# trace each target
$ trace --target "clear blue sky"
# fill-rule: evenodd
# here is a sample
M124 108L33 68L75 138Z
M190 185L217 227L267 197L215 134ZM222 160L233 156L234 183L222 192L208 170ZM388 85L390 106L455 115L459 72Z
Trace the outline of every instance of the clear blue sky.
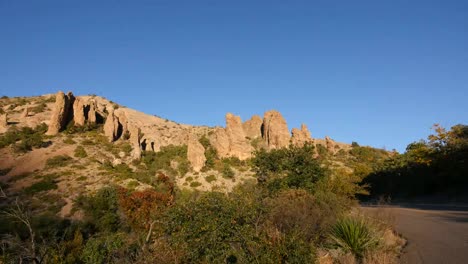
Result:
M290 129L306 122L314 137L329 135L336 140L346 142L356 141L363 145L403 150L408 143L427 136L433 123L438 122L447 127L459 123L468 123L468 1L411 1L405 0L374 1L266 1L183 1L171 0L157 1L34 1L0 0L0 95L15 96L36 95L70 90L77 94L98 94L134 109L189 124L224 125L225 112L232 112L241 116L243 120L272 108L281 111L287 120Z

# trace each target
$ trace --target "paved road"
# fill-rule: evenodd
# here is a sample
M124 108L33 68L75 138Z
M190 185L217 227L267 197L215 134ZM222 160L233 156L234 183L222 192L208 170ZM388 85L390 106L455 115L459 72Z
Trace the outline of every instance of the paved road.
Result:
M401 263L407 263L416 264L421 263L430 264L435 263L439 264L444 263L451 264L468 263L468 207L458 207L425 205L404 205L400 206L392 206L390 210L394 215L396 227L397 231L406 238L408 242L401 259Z

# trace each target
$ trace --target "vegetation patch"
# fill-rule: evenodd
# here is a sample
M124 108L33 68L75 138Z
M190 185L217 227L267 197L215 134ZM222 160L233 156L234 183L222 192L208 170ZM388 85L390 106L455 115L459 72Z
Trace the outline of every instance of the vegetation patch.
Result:
M46 162L46 166L49 168L64 167L70 164L73 160L74 159L69 156L65 155L59 155L48 159Z
M86 151L85 150L83 146L77 146L74 152L74 156L78 158L86 158L88 156Z
M210 176L206 176L205 179L208 183L210 183L214 181L216 181L216 176L214 175L208 175Z
M30 186L24 189L24 193L27 194L31 195L40 192L47 191L57 189L58 187L55 181L52 177L46 177L45 179Z
M192 181L190 184L190 188L191 187L195 188L198 187L202 185L200 182L196 181Z
M42 123L34 128L26 127L16 128L18 127L12 127L5 133L0 137L0 148L2 148L12 145L15 152L24 153L30 151L34 148L41 148L49 146L52 143L49 141L44 141L44 135L48 128L46 124Z

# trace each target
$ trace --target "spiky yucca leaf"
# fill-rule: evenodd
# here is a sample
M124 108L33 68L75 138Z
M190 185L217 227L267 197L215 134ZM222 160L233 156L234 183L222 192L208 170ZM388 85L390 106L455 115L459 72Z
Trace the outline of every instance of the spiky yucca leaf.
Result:
M340 220L333 226L330 236L332 243L334 247L340 248L345 251L353 253L356 257L362 257L366 251L376 247L379 243L379 239L369 226L365 221L361 219L349 218L345 218Z

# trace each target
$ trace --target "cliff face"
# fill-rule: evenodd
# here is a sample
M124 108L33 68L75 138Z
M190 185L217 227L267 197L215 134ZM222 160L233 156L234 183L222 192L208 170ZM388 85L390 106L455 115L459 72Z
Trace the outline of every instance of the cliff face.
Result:
M43 122L49 125L47 135L56 135L71 124L77 127L96 124L103 124L103 132L110 142L120 142L127 141L132 147L132 158L139 159L143 151L160 151L161 147L172 145L178 146L187 145L188 149L187 157L193 169L197 171L202 169L206 160L203 146L198 142L201 137L205 136L221 158L235 157L241 160L251 158L254 150L260 147L269 150L287 147L291 144L297 146L302 146L307 143L323 145L329 152L334 153L347 145L334 142L328 137L324 140L312 139L311 134L306 125L302 125L300 129L294 128L290 132L286 121L279 111L272 110L265 112L263 118L257 115L243 123L240 117L230 113L226 114L226 127L215 127L193 126L180 124L155 116L146 114L127 108L119 106L101 97L95 96L74 96L70 91L66 94L60 91L55 95L47 95L48 100L55 97L55 101L47 104L44 113L35 113L32 109L37 109L36 105L26 105L22 108L15 108L15 112L23 113L16 116L8 116L4 113L0 119L0 133L6 131L9 126L7 119L20 126L29 126Z

